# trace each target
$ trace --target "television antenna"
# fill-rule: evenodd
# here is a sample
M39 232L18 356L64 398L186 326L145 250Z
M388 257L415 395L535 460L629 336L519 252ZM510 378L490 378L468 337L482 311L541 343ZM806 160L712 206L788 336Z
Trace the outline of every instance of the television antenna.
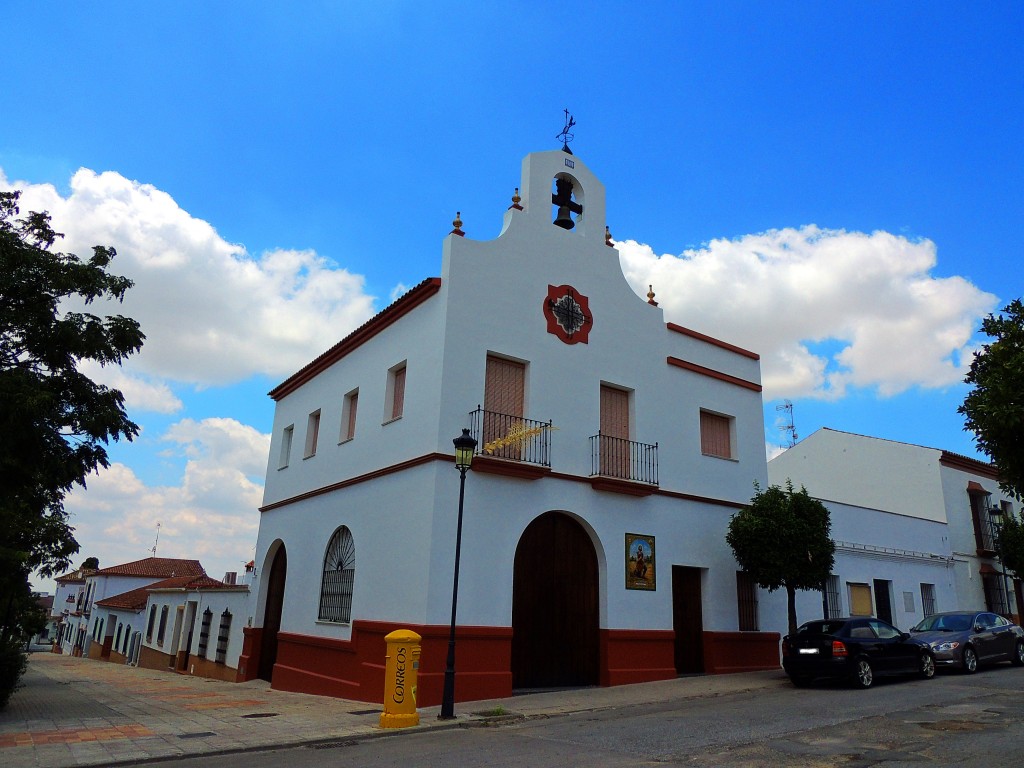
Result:
M793 410L793 404L789 399L785 399L782 404L776 406L776 411L783 413L783 423L778 427L786 436L787 448L794 447L798 439L798 435L796 431Z

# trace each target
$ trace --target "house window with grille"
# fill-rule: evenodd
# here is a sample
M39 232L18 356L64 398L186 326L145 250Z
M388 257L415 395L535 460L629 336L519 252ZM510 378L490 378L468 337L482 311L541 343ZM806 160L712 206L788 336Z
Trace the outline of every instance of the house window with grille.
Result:
M838 575L831 575L826 579L825 590L826 607L827 613L826 618L840 618L843 614L840 590L840 581Z
M700 419L701 451L703 455L729 459L733 458L732 437L733 419L727 416L702 410L700 410Z
M353 537L347 526L342 526L335 531L330 540L324 558L318 619L322 621L345 623L350 623L354 583L355 558Z
M157 644L162 646L164 642L168 613L168 606L164 605L161 610L157 638Z
M355 435L358 405L358 389L356 389L346 395L344 399L342 414L342 425L340 438L340 442L345 442L353 439Z
M1004 589L1004 581L1001 574L994 572L984 572L981 574L983 588L985 597L986 609L991 612L999 614L1004 614L1008 613L1008 603L1006 599L1006 593Z
M936 613L936 609L935 588L933 584L920 583L922 609L924 617L928 617Z
M209 637L213 613L209 606L203 613L197 655L201 658L207 658L207 654L209 642Z
M388 371L388 383L386 399L387 407L385 414L385 423L400 419L404 412L404 397L406 382L406 363L402 362Z
M216 656L215 663L222 664L226 662L226 658L232 615L229 610L225 609L220 618L220 623L216 651Z
M128 652L129 645L131 637L131 628L128 626L126 626L123 638L122 653L127 656Z
M758 615L757 584L751 575L744 571L736 571L738 617L738 626L740 631L759 631Z
M116 635L114 643L114 648L117 649L120 645L123 628L123 624L118 624L117 626Z
M157 607L154 605L150 607L146 638L147 643L152 641L152 640L156 617Z

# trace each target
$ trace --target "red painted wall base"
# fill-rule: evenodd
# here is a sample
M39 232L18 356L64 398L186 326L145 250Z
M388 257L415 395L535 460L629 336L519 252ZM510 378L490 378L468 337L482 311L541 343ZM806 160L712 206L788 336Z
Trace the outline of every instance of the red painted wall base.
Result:
M448 639L448 627L403 625L380 622L355 621L349 642L284 632L278 634L278 652L271 685L276 689L338 697L383 704L386 644L383 637L397 629L409 629L422 636L416 695L418 706L440 705ZM458 627L456 637L456 702L509 697L512 693L511 655L512 629L507 627ZM674 633L670 630L605 630L600 631L601 656L600 685L611 686L674 678ZM704 632L705 670L712 674L779 669L779 633L750 632ZM246 628L236 680L254 680L258 673L262 628Z

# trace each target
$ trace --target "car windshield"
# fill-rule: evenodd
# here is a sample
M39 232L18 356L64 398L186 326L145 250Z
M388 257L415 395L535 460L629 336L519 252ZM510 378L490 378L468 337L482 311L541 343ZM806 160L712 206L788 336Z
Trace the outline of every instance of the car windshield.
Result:
M939 614L928 617L923 620L913 627L911 631L917 632L934 631L943 631L956 632L969 630L972 626L973 614L965 614L943 615Z

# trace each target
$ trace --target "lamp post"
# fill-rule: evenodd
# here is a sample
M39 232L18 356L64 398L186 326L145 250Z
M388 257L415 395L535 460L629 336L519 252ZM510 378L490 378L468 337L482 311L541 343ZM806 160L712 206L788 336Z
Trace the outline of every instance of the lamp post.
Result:
M455 451L455 465L460 473L460 485L456 542L450 630L441 709L438 719L454 719L455 659L455 636L463 512L466 473L470 469L477 441L469 434L469 430L464 428L461 435L453 440Z

